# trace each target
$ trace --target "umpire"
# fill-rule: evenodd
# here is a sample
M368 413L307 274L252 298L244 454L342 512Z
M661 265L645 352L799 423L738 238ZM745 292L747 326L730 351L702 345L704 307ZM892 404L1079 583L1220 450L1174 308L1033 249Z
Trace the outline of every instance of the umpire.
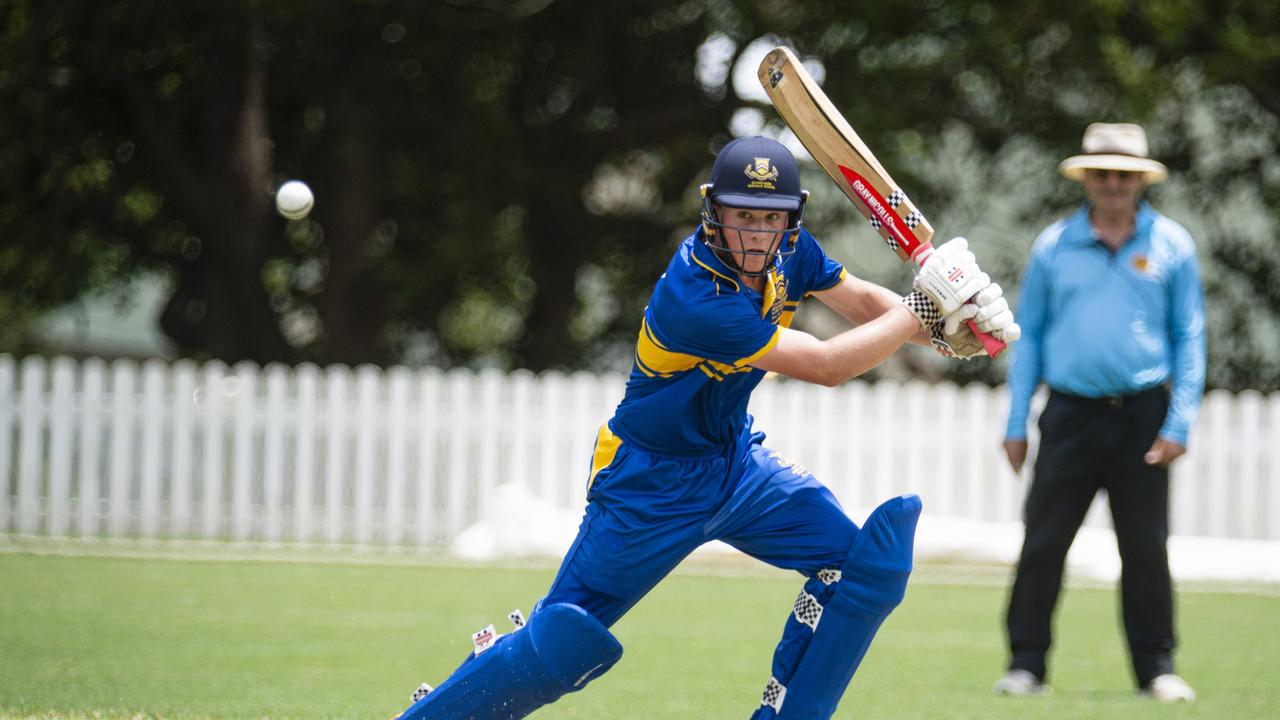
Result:
M1031 695L1048 692L1046 657L1051 644L1051 616L1060 592L1065 556L1098 490L1107 492L1122 564L1121 596L1124 625L1138 691L1163 702L1192 701L1196 693L1174 670L1173 600L1167 553L1170 463L1186 451L1188 431L1197 415L1204 384L1206 357L1203 296L1194 241L1185 228L1154 210L1142 197L1145 187L1165 180L1166 166L1149 158L1145 132L1138 125L1094 123L1085 130L1081 153L1059 164L1061 174L1082 184L1086 201L1076 213L1047 227L1036 240L1022 282L1018 313L1023 333L1008 375L1011 403L1004 449L1016 473L1028 455L1027 423L1031 398L1041 381L1050 388L1049 400L1039 420L1041 441L1025 509L1026 532L1006 615L1011 657L1007 672L994 686L998 694Z

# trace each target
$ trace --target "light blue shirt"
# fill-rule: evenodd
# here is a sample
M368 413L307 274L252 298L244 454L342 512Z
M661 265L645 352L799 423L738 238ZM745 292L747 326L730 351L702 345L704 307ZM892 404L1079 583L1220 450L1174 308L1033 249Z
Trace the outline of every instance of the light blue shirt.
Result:
M1088 397L1133 394L1168 382L1171 386L1171 403L1159 436L1185 446L1188 432L1198 413L1205 380L1206 352L1203 294L1194 241L1185 228L1141 202L1132 237L1114 253L1094 235L1086 205L1071 216L1051 225L1036 239L1024 275L1016 314L1023 333L1016 345L1008 378L1011 402L1006 439L1025 439L1031 398L1040 381L1061 392Z

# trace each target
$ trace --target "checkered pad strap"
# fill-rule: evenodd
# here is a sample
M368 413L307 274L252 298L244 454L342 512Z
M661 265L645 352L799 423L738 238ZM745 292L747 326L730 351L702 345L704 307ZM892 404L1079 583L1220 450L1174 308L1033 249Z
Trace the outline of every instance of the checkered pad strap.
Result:
M797 598L793 607L793 613L797 621L809 627L815 632L823 612L823 607L815 597L807 592L802 590Z
M830 568L825 568L820 570L816 573L816 577L825 585L830 585L836 583L841 579L842 575L841 570Z
M762 705L772 708L775 713L780 712L786 693L786 688L776 678L771 677L764 690L762 697Z
M902 301L907 308L921 323L922 327L929 328L941 319L941 313L933 300L919 290L913 290L904 297Z

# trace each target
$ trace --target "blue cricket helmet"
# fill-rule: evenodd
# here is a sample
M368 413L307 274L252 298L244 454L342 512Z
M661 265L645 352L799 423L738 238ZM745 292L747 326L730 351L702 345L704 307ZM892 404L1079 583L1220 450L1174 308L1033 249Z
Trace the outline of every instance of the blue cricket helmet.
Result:
M709 194L713 200L725 206L754 209L782 210L790 212L798 212L804 201L804 193L801 189L798 166L791 152L779 142L761 136L734 139L720 151L712 167Z
M701 187L703 201L701 214L706 245L728 265L744 275L760 277L767 274L777 261L787 259L795 250L808 193L801 189L798 167L793 154L779 142L762 136L735 139L724 146L714 161L709 182ZM768 251L730 250L721 236L721 230L730 227L723 223L716 209L716 205L733 208L782 211L788 214L787 228L778 234L776 241ZM748 256L767 255L765 269L758 271L746 271L745 262Z

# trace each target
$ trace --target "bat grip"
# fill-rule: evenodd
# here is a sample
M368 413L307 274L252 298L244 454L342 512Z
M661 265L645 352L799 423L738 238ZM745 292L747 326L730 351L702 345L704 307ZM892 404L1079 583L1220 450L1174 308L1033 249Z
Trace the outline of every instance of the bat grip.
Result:
M965 322L969 328L982 344L990 357L995 358L1006 348L1006 344L996 338L990 334L981 332L972 318Z

